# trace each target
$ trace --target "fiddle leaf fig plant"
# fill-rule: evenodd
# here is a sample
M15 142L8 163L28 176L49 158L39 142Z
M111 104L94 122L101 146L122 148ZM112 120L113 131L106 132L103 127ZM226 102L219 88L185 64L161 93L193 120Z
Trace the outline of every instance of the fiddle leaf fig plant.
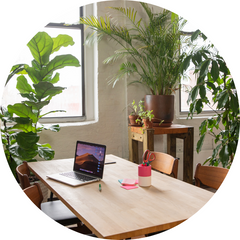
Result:
M27 45L34 59L32 61L31 66L24 64L19 64L12 67L11 72L8 77L6 83L7 84L13 76L18 75L17 80L16 87L23 99L22 102L11 105L1 107L1 112L0 117L3 123L1 131L2 133L2 140L4 147L6 157L13 174L16 175L15 168L24 161L36 161L35 157L38 156L46 160L50 160L54 158L55 153L50 144L46 143L40 144L39 142L40 138L39 133L44 130L49 130L57 132L61 129L58 124L46 127L38 121L43 117L54 112L64 112L64 110L53 110L46 113L42 113L43 108L49 104L53 97L61 93L66 88L54 85L60 81L60 74L54 72L57 70L69 66L79 67L80 65L77 58L69 54L63 55L59 55L51 59L51 55L62 47L66 47L74 44L72 37L65 35L59 35L55 38L50 37L46 32L38 32L29 42Z
M236 88L232 77L225 61L219 54L212 44L201 48L196 51L192 51L185 59L183 63L184 67L189 66L190 60L194 65L195 74L198 76L196 85L190 90L188 101L190 103L190 107L188 117L192 117L194 113L199 114L203 111L204 104L210 107L214 113L214 116L204 120L199 127L199 140L197 143L197 153L201 151L206 135L210 135L214 138L215 147L211 156L206 159L205 163L210 163L208 165L217 166L221 163L223 167L230 168L235 154L238 142L240 124L239 107L239 103ZM193 41L202 34L198 29L193 35L192 40ZM211 93L213 106L208 96L207 92Z

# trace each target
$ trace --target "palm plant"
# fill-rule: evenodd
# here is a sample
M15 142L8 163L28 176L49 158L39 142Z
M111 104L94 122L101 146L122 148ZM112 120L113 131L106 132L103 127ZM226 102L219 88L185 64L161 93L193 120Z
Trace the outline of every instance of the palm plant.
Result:
M131 8L109 7L125 16L129 23L130 27L118 25L112 16L100 17L99 20L93 16L81 18L79 22L95 30L93 34L89 35L86 40L87 43L92 43L93 39L101 40L105 35L111 40L116 41L121 47L111 56L104 60L105 64L111 63L124 58L125 62L121 64L119 70L108 82L114 85L126 75L135 75L136 79L130 81L130 84L135 83L139 83L145 85L153 95L168 95L178 89L179 85L181 71L179 69L183 59L183 55L180 51L181 42L184 41L180 31L186 22L175 14L166 10L155 14L146 3L139 2L146 13L148 18L146 22L142 19L137 19L137 11Z

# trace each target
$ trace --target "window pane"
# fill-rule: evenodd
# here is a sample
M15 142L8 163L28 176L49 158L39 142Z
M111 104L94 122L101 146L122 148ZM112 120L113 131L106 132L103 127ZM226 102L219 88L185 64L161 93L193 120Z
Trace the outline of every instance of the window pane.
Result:
M54 96L49 105L43 108L43 113L53 110L66 110L66 113L56 113L48 115L50 117L65 117L82 116L82 92L81 71L81 67L71 67L67 66L67 67L55 71L60 73L60 81L56 85L63 87L67 87L60 95ZM70 35L75 43L73 46L63 47L57 52L51 55L54 57L60 54L71 54L77 58L80 62L81 56L81 39L80 30L71 29L51 28L45 28L44 31L46 31L51 37L55 37L60 34L65 34Z
M189 110L189 106L187 103L189 92L196 84L197 82L197 77L195 73L194 75L194 64L191 63L187 71L186 72L186 77L181 79L182 89L181 87L180 96L180 112L188 112ZM211 104L211 107L210 107L205 104L204 103L203 110L204 111L210 111L216 107L213 105L212 96L211 92L206 89L207 93L207 96ZM188 21L186 25L183 29L184 32L193 32L197 30L198 29L193 27ZM196 39L198 40L195 40L194 44L197 44L197 47L200 47L204 45L208 45L210 43L208 40L208 38L205 42L201 39ZM185 47L184 45L183 48L184 50L188 51Z

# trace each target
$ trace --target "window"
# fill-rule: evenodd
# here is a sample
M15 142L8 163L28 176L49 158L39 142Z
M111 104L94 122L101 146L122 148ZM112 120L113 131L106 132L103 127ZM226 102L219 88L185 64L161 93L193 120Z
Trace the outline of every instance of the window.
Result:
M70 35L75 43L73 46L63 47L57 52L51 55L51 59L60 54L71 54L79 60L81 67L66 67L56 71L60 73L60 81L58 82L59 86L67 88L63 92L52 99L49 105L45 106L42 113L48 112L52 110L65 110L65 113L59 112L48 115L44 118L46 122L56 121L56 117L58 122L65 121L79 121L85 119L85 111L84 66L84 47L83 49L84 31L83 26L79 24L71 24L77 22L80 16L83 16L83 6L74 12L72 10L58 20L54 19L54 23L50 23L42 30L48 33L51 37L55 37L61 34L65 34ZM16 88L16 80L17 76L13 77L4 90L2 104L5 106L19 102L23 100ZM30 65L33 58L27 46L25 46L16 63L26 63Z
M189 111L189 107L190 107L187 103L189 92L191 89L191 88L195 86L197 82L197 76L198 75L194 74L194 64L191 63L187 71L186 72L186 77L181 79L181 91L179 91L179 110L180 114L188 113ZM193 27L188 21L183 30L185 32L191 32L191 33L197 30L198 29ZM207 45L211 42L207 39L204 43L203 40L197 39L196 41L195 39L197 46L200 46ZM212 111L212 108L216 109L215 108L213 105L213 100L212 102L212 106L210 107L206 105L204 105L203 110L204 112L208 111ZM208 99L209 99L211 103L211 99L212 101L212 96L211 92L207 92Z

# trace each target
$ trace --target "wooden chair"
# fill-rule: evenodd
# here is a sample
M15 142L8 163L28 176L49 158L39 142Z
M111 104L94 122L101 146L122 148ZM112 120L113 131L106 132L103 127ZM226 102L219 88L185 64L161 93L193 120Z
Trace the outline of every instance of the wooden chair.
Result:
M195 174L194 179L195 177L195 185L199 187L202 185L212 188L216 190L218 189L224 180L229 170L229 169L219 167L209 166L202 166L199 162L196 167Z
M43 199L43 197L41 189L39 185L40 184L34 183L36 184L31 186L29 179L30 171L28 167L27 162L24 162L16 168L16 170L20 183L21 186L24 191L35 204L38 208L39 208L50 217L57 222L65 226L76 224L78 224L79 227L82 226L82 223L68 208L59 200L42 203Z
M152 167L152 169L154 169L161 172L166 174L169 175L174 176L172 177L177 178L178 170L178 163L179 159L172 156L168 154L160 152L153 152L156 158L155 159L155 160L150 163Z
M29 175L30 177L30 171L29 169L26 161L24 161L21 165L17 166L16 170L17 174L20 184L21 188L24 189L30 186ZM59 199L53 197L53 193L51 191L50 196L50 198L48 198L48 201L57 200Z

